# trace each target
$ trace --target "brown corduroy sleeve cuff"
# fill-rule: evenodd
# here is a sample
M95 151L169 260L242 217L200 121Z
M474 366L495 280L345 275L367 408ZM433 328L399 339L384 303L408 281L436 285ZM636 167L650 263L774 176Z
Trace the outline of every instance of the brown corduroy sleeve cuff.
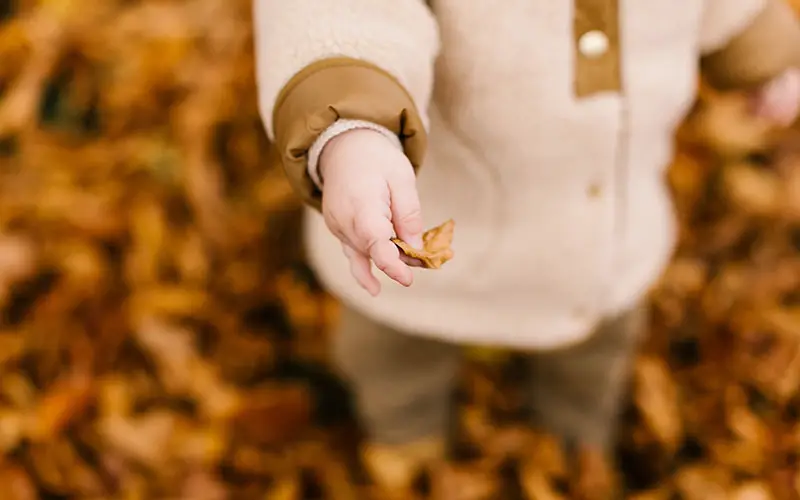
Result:
M800 67L800 24L794 11L784 0L768 0L765 9L758 14L747 28L731 40L724 48L704 57L701 62L701 67L708 82L719 90L748 89L763 84L791 67Z
M276 152L293 188L312 206L319 209L321 205L321 193L309 176L307 170L307 154L314 142L325 129L339 119L353 119L370 121L386 128L397 134L412 165L416 170L422 162L427 146L427 134L411 97L402 85L392 76L378 67L364 61L348 58L330 58L313 63L294 76L280 92L273 112L273 124Z

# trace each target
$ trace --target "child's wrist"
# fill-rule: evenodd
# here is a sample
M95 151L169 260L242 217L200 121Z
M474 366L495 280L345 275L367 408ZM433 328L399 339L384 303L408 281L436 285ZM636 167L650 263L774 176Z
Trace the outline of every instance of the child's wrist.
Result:
M351 120L343 119L335 122L320 135L309 150L308 157L308 173L312 180L319 189L322 189L324 182L324 176L322 164L325 163L322 159L325 153L334 142L351 132L368 130L382 135L399 149L402 149L402 145L398 137L388 129L372 122L357 120Z

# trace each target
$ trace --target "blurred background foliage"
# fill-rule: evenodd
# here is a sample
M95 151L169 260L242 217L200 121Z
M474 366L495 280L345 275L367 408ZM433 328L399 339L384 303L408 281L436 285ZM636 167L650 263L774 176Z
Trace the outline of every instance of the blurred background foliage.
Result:
M357 441L346 390L326 369L326 329L336 316L336 303L323 294L304 263L299 235L301 209L280 172L270 168L270 151L257 113L249 0L0 0L0 496L4 499L246 499L355 498L364 491L351 466ZM459 393L457 459L438 472L432 496L445 499L591 498L594 484L610 474L623 476L631 497L639 500L800 499L800 131L778 132L750 118L742 95L716 95L706 88L678 137L679 154L670 172L681 223L681 247L653 297L652 336L636 365L619 448L620 468L610 472L586 462L574 468L548 437L519 426L513 359L467 360Z

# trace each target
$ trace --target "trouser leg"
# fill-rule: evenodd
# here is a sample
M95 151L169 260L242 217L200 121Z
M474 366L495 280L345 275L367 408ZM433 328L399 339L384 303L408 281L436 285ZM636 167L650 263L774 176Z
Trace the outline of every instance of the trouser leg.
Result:
M364 461L374 480L389 493L402 496L421 467L442 458L445 450L445 441L450 421L452 395L458 374L461 352L457 345L409 335L373 321L354 310L344 307L333 342L333 363L354 391L357 410L369 441L363 451Z
M574 445L587 445L608 452L613 445L614 435L630 372L631 365L646 328L646 308L638 307L630 311L602 322L588 339L580 344L559 350L533 353L529 357L528 363L530 376L528 393L534 424Z
M387 444L400 444L431 436L443 435L447 429L451 401L460 361L460 348L456 345L406 334L377 323L350 309L344 308L334 340L334 363L353 388L359 413L366 430L371 440Z

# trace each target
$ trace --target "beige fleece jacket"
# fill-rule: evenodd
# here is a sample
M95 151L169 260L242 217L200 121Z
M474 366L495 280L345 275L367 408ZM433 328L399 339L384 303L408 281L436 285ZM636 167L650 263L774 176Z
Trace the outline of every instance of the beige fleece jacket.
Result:
M368 316L411 333L465 343L537 349L565 346L583 339L600 320L634 305L656 281L675 247L676 227L664 175L673 153L673 132L694 100L700 67L712 83L724 88L756 86L799 62L800 30L792 12L779 0L657 0L619 4L617 0L577 0L571 3L536 0L481 1L437 0L430 9L423 0L255 0L256 43L261 111L269 137L274 140L291 183L312 207L318 207L321 194L308 167L325 141L338 130L367 122L395 136L418 172L418 186L427 226L456 219L455 258L440 270L416 272L415 285L406 289L385 279L382 295L372 299L352 278L338 242L328 232L320 215L309 207L306 232L312 266L332 292Z

